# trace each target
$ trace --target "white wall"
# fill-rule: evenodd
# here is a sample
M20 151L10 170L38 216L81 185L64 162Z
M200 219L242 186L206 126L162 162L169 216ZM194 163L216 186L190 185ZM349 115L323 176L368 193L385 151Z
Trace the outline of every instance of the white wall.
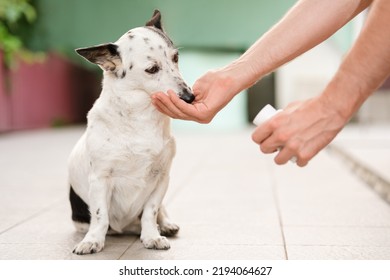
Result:
M341 53L328 41L326 41L287 64L278 69L276 73L276 103L278 108L283 108L293 101L306 99L319 94L324 88L327 83L335 73L341 60Z

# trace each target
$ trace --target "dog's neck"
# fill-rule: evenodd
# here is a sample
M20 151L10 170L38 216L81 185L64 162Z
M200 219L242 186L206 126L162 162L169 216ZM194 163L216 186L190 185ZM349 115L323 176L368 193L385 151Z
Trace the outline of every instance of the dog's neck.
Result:
M117 125L121 123L123 127L145 127L146 130L148 125L159 131L165 137L170 137L170 118L167 116L159 112L151 103L151 99L149 94L143 90L126 87L119 83L105 83L103 80L103 88L100 96L90 113L88 118L98 118L108 124L111 123Z

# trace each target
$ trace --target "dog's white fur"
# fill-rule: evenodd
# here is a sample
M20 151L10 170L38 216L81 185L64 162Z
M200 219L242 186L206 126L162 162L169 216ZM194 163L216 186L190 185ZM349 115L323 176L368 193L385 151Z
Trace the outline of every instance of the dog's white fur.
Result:
M180 76L176 58L177 50L161 33L158 27L136 27L125 34L108 49L108 45L101 45L93 49L84 50L87 54L79 52L89 60L99 65L104 71L102 90L101 94L88 114L88 122L86 131L74 148L69 159L69 181L76 194L88 205L91 218L89 229L85 237L74 249L74 253L85 254L102 251L108 228L117 233L135 232L141 235L141 240L146 248L167 249L171 246L167 239L159 234L174 234L179 230L178 226L169 220L162 205L162 201L168 187L170 166L175 153L175 142L170 131L170 119L156 110L151 104L151 93L171 89L177 92L191 92ZM85 232L89 226L75 222L76 227ZM155 73L147 73L155 71L154 67L160 69ZM119 55L115 54L115 47Z

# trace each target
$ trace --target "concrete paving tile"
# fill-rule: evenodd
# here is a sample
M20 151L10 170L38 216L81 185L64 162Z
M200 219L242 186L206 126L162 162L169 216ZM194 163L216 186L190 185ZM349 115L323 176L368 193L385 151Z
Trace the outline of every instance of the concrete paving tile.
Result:
M300 168L292 164L288 164L284 166L278 166L272 165L271 167L274 174L276 187L280 195L299 195L308 193L309 195L318 194L318 196L330 196L335 193L338 194L363 197L369 194L373 195L371 191L339 161L336 160L325 151L318 153L315 159L304 168Z
M72 247L82 240L85 234L76 232L70 217L71 216L70 207L67 201L63 200L58 206L11 229L0 235L0 243L13 243L36 244L68 244ZM111 235L106 237L106 244L131 244L139 238L138 236L126 235Z
M356 125L348 125L335 139L332 144L332 146L339 150L338 153L342 153L343 156L357 162L361 166L369 170L373 173L388 182L390 182L390 175L389 171L390 161L390 125L387 123L372 123L374 124ZM368 179L366 176L363 176L364 181Z
M309 227L305 226L303 227L285 226L283 229L287 246L296 245L313 246L317 245L340 246L349 245L347 246L390 247L390 228L372 227L369 228L365 227Z
M0 243L0 260L69 260L73 259L78 260L104 260L119 259L121 255L125 252L128 247L126 244L108 244L102 252L95 254L80 256L72 253L73 247L69 244L49 244L39 243L33 244L29 243L25 244L21 243L9 244L4 244Z
M286 259L279 219L279 208L288 246L288 256L292 259L388 259L390 218L389 207L368 188L345 169L343 164L323 152L304 169L290 164L280 167L273 163L273 155L265 156L259 153L258 148L250 139L251 129L232 133L177 133L177 153L171 171L171 185L164 201L172 220L182 226L177 238L169 238L172 248L166 252L145 249L137 236L107 236L105 251L94 255L78 256L71 253L74 246L83 238L83 234L76 233L71 222L69 204L67 200L66 161L70 151L82 133L84 128L71 128L62 130L49 130L23 134L12 134L0 138L0 154L5 157L0 158L0 168L7 171L6 176L0 176L0 202L7 211L0 212L0 229L12 228L0 234L0 259L224 259ZM26 170L25 175L20 176L20 170Z
M149 250L144 248L141 243L136 243L125 252L121 259L136 260L146 260L144 259L153 260L159 259L166 260L252 260L259 260L263 259L272 260L278 260L285 259L284 248L283 246L252 246L230 245L202 245L196 244L192 245L184 244L179 245L174 242L171 242L171 249L164 251Z
M340 200L327 202L313 201L309 202L305 201L296 201L282 204L281 208L282 214L282 220L284 225L311 226L364 226L368 227L375 226L390 226L390 216L388 206L379 201L356 201Z
M387 204L369 188L356 177L347 171L341 163L333 160L325 152L318 155L317 161L309 164L308 168L302 171L294 171L293 167L289 166L279 169L274 167L276 189L280 206L283 225L293 225L324 226L328 225L339 226L390 226L390 206Z
M214 224L208 224L204 222L200 224L190 223L183 223L177 237L176 236L175 241L181 244L198 245L231 245L256 246L267 245L271 246L278 245L282 246L283 242L280 227L263 226L256 224L252 224L245 222L224 223L222 222Z
M0 178L0 191L7 187L25 187L27 189L41 188L46 182L62 188L61 179L66 179L66 166L68 156L73 146L76 142L82 131L76 128L70 128L68 129L40 130L35 131L12 133L4 135L0 139L0 167L2 171L2 175Z
M0 179L0 201L3 211L0 211L0 232L5 230L25 220L53 204L58 199L67 194L66 186L67 184L66 161L72 145L74 144L80 134L80 129L71 128L69 129L45 130L11 133L0 136L0 168L1 172Z
M191 202L185 203L185 201L174 203L176 204L169 205L168 210L173 221L180 225L189 222L197 224L205 223L210 225L223 223L227 226L237 223L241 224L265 226L279 227L278 215L274 205L266 201L264 202L251 203L245 202L246 204L234 203L236 204L221 203L217 200L207 201Z
M70 217L70 210L66 203L65 199L60 202L59 206L49 209L45 212L22 223L7 231L0 235L0 243L53 243L51 244L60 243L75 243L80 238L73 227Z
M48 201L44 199L40 199L26 202L25 204L19 204L20 202L27 198L22 196L18 203L12 205L8 204L4 204L3 210L0 214L0 234L19 224L20 224L28 220L42 212L48 209L53 205L53 201Z
M0 259L3 260L60 260L69 259L71 253L71 249L68 245L64 244L35 244L29 243L25 244L21 243L8 243L6 244L0 243Z
M354 246L287 246L288 258L290 260L390 260L390 247L386 247Z
M197 188L192 192L201 195L205 195L204 191L220 193L220 190L226 189L226 185L235 187L240 194L240 187L244 185L253 185L262 186L256 182L264 183L264 181L269 179L263 168L264 160L258 157L258 151L255 145L250 142L250 135L247 130L239 132L237 137L231 137L232 134L220 133L211 134L206 135L202 134L198 135L194 134L177 133L176 137L177 147L177 152L172 164L169 189L165 199L168 202L184 189L188 189L190 185ZM260 179L259 174L264 174L262 182ZM252 178L257 178L254 183ZM197 189L200 187L204 187L204 189Z

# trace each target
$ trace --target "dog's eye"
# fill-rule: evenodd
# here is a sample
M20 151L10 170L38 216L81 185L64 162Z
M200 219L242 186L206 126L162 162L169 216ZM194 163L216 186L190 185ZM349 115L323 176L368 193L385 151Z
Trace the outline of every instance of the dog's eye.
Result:
M178 63L178 58L179 60L178 53L175 53L172 58L172 60L174 63Z
M145 72L150 73L148 74L153 74L157 73L160 69L158 65L156 65L152 66L152 67L145 70Z

